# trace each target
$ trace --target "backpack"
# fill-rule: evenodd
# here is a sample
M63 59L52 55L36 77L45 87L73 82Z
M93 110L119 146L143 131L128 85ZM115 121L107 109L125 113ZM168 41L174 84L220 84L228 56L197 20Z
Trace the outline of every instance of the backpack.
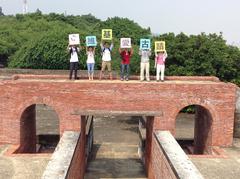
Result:
M71 55L73 53L72 47L71 48L69 52L70 52ZM78 53L78 51L77 47L74 47L73 48L75 48L76 53Z
M102 51L103 54L105 50L108 49L111 53L111 49L109 48L104 48Z

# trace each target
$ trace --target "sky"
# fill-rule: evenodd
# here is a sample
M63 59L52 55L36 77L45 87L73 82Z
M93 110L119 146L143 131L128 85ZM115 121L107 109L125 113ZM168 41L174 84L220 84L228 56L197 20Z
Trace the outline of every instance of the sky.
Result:
M126 17L136 22L143 27L150 27L152 32L155 34L159 34L171 32L178 33L183 32L189 35L192 34L198 34L202 32L209 33L218 33L223 32L223 36L227 40L228 44L232 44L240 46L240 0L145 0L122 0L118 1L110 0L27 0L28 4L28 12L35 12L38 7L44 14L52 12L59 13L66 13L69 15L82 15L90 13L100 19L105 20L109 17ZM11 14L22 13L23 9L23 0L0 0L0 5L3 9L3 13L7 15Z

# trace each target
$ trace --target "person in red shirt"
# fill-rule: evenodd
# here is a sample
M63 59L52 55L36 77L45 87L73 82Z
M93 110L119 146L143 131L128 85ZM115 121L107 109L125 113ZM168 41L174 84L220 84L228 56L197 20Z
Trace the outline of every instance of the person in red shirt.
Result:
M131 57L133 54L133 49L131 48L130 50L126 49L126 48L122 50L123 49L119 48L119 53L121 57L122 61L121 62L121 81L123 81L124 79L124 75L126 70L126 75L125 79L127 82L129 78L128 79L129 75L129 66Z

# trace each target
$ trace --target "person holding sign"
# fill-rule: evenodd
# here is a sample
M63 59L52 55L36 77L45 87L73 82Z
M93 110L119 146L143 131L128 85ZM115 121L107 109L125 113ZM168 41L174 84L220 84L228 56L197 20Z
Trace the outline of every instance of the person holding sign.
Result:
M141 57L140 74L140 81L144 81L144 70L146 73L146 80L149 81L150 81L149 72L150 65L149 64L149 59L151 55L151 43L150 39L140 39L140 47L139 54Z
M90 46L86 48L87 59L87 63L88 75L89 80L93 80L94 70L95 61L94 57L95 53L95 47L92 47Z
M140 81L144 81L144 70L146 73L146 80L149 81L150 81L149 72L150 65L149 64L149 59L151 55L151 49L141 49L139 50L139 54L141 57L140 73Z
M69 34L69 41L68 50L71 56L70 61L70 73L69 77L70 81L72 78L72 74L74 70L74 79L80 79L77 77L78 63L78 53L80 50L80 41L79 34Z
M124 74L126 69L126 75L125 79L127 81L129 80L128 76L129 78L129 67L131 56L133 55L133 51L132 47L131 50L129 50L126 48L123 49L123 51L120 47L119 49L119 53L122 59L121 64L121 81L123 81L124 79Z
M69 78L71 81L73 72L74 70L74 78L75 80L80 79L77 76L78 64L79 60L78 59L78 52L80 51L80 47L77 47L77 45L68 45L68 50L71 56L70 61L70 73Z
M107 42L104 43L104 45L102 41L100 45L101 46L102 56L102 65L99 79L101 80L102 79L102 75L106 68L107 67L109 73L110 79L111 80L112 80L112 76L111 63L111 54L113 47L113 41L109 47L109 43Z
M156 79L158 83L159 80L159 76L161 72L161 79L162 83L164 80L165 64L165 60L166 62L167 55L166 51L158 51L157 53L156 51L155 58L155 68L157 68L156 71Z

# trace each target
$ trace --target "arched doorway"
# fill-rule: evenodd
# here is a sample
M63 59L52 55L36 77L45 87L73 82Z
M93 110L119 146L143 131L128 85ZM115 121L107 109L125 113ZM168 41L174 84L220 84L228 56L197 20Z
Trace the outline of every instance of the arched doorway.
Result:
M59 131L59 119L57 114L53 108L47 105L43 104L33 104L25 109L22 114L21 116L20 123L20 145L16 152L14 153L49 153L53 152L59 141L60 132Z
M211 154L211 144L212 120L212 116L209 110L206 108L202 106L198 105L189 105L180 110L176 118L176 133L175 137L178 142L185 152L189 154Z

